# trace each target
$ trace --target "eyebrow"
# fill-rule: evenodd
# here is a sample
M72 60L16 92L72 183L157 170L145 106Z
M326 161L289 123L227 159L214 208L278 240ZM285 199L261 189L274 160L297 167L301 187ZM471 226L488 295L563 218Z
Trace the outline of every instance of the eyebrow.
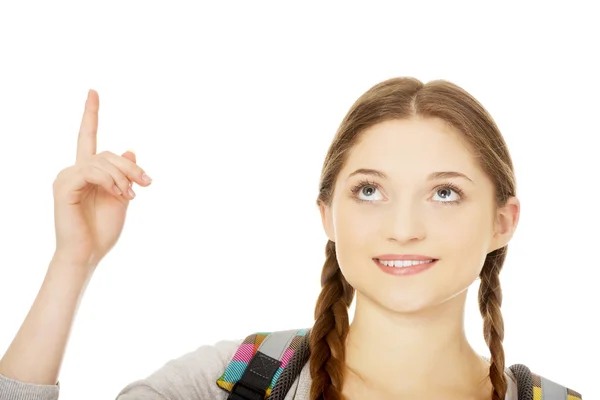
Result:
M427 180L432 180L454 178L462 178L474 183L469 177L462 173L454 171L443 171L441 172L433 172L428 175ZM357 175L361 174L366 175L375 176L382 179L388 179L387 175L383 172L373 169L360 168L349 174L348 178Z

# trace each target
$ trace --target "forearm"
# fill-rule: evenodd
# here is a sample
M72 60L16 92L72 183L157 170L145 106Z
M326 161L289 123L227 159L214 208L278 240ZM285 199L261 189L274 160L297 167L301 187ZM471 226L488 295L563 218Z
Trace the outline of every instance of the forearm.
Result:
M89 269L53 259L48 269L44 281L30 310L11 344L0 362L0 375L22 382L51 385L56 384L73 322L77 309L90 277Z

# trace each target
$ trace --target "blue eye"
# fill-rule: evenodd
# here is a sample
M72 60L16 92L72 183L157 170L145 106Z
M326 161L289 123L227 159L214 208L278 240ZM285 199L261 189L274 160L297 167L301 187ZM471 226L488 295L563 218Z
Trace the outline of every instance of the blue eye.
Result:
M353 197L362 202L370 202L375 201L382 200L382 196L379 190L379 185L373 182L367 181L359 181L351 190Z
M457 187L451 184L444 184L446 185L436 187L434 197L438 196L440 200L435 200L443 203L454 204L459 203L462 199L462 191Z
M376 194L378 190L377 188L371 185L365 185L367 186L363 186L359 192L359 196L362 195L365 197L360 200L374 200L376 196Z
M375 182L366 180L362 180L355 185L351 190L353 198L360 202L371 202L384 200L380 189L380 185ZM463 194L462 190L453 184L447 182L446 184L440 185L434 188L434 193L433 200L447 205L458 204L463 200Z

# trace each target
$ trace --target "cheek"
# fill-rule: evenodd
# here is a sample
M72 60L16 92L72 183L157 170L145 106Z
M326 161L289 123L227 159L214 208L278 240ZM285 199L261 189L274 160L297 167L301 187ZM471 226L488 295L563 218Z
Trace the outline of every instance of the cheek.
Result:
M338 218L335 222L334 226L336 242L338 246L342 246L346 248L351 247L356 244L363 243L365 239L369 234L369 228L368 221L361 221L355 218L351 219Z
M354 247L365 247L379 239L382 225L384 222L385 213L371 205L358 204L349 200L339 204L334 210L333 219L336 241L339 244L349 248Z
M440 246L440 257L451 258L463 265L473 265L474 268L479 268L480 261L484 260L492 235L492 227L491 215L485 210L466 207L460 210L448 210L448 212L442 215L438 215L437 221L428 224L428 237Z
M336 208L334 214L334 225L337 257L341 268L344 275L351 276L364 268L365 264L373 254L371 253L381 247L381 239L378 233L381 228L381 222L377 213L363 209L369 205L363 206L355 204L344 204Z

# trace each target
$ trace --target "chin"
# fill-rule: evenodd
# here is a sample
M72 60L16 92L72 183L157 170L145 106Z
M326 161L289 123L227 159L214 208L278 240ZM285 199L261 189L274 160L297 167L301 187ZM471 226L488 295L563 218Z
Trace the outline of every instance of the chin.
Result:
M399 314L413 314L433 311L437 309L460 308L466 299L467 290L477 277L479 271L453 268L445 268L441 263L432 268L414 276L394 276L378 273L379 271L368 273L364 270L354 269L342 271L347 280L357 291L357 300L364 304L368 308L375 307L383 311Z
M426 296L413 296L406 294L391 293L387 295L378 294L375 300L379 306L394 313L403 314L415 314L435 307L440 305L440 302Z
M457 293L447 293L443 290L448 288L440 288L442 291L437 291L433 288L426 289L422 287L406 288L400 290L397 288L381 288L375 292L364 288L357 290L366 301L371 304L368 306L374 306L391 313L400 314L416 314L432 310L447 305L448 300L456 297Z

